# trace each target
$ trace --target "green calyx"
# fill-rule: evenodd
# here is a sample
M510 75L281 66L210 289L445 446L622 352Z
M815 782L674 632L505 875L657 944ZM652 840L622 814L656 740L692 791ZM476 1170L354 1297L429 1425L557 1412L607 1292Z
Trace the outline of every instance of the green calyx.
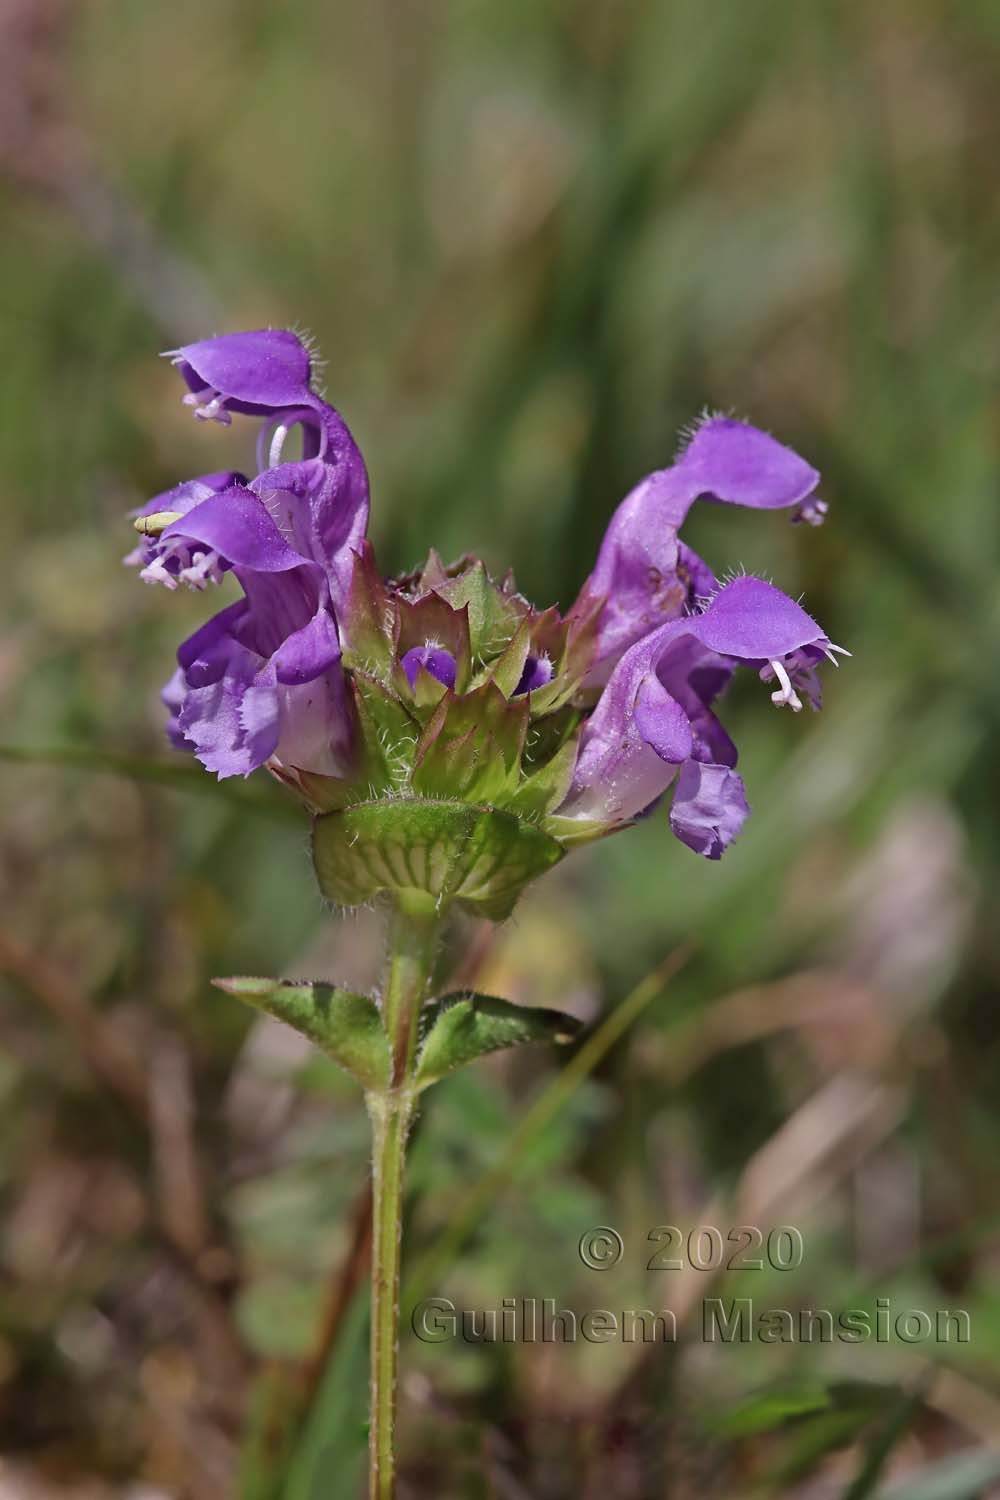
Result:
M564 621L556 610L536 611L518 594L511 577L495 583L475 559L445 567L434 553L420 572L391 584L382 581L367 543L359 552L342 619L343 660L356 721L356 767L350 779L323 777L286 768L275 772L317 813L314 841L316 870L323 893L340 905L357 905L383 892L438 912L454 901L496 921L508 915L524 885L562 858L565 846L589 833L555 816L570 787L584 702L581 689L592 658L596 613ZM445 654L455 666L453 686L440 680L422 665L414 672L413 653Z
M524 885L562 859L564 848L540 827L501 809L444 800L404 798L361 803L315 819L313 845L314 863L321 890L331 900L346 907L365 903L380 893L390 893L413 911L440 912L454 901L491 920L502 920L510 914Z

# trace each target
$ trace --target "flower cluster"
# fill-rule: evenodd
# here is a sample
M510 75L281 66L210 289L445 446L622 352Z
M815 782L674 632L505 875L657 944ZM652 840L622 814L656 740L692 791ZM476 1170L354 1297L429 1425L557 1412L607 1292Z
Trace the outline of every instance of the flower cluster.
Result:
M593 571L568 613L533 609L508 577L496 583L475 558L445 566L433 552L422 569L400 580L381 579L366 537L369 497L365 463L341 416L315 392L310 350L294 333L268 330L209 339L172 352L197 418L229 424L233 412L260 418L256 474L214 473L181 484L143 506L134 521L142 540L131 558L148 582L202 589L233 574L243 593L180 646L177 670L164 692L172 739L222 778L266 766L326 822L353 809L351 848L372 807L392 809L395 844L383 833L365 853L367 874L326 850L327 883L340 899L363 899L377 889L408 884L475 900L497 886L481 842L459 873L434 874L434 834L423 833L426 869L412 869L419 837L397 833L429 803L506 815L537 840L531 869L553 862L567 846L624 827L674 788L669 817L674 835L699 854L717 859L736 836L748 811L736 750L712 709L739 665L756 671L779 706L819 706L818 663L839 651L801 607L767 582L743 575L725 583L677 535L695 499L767 510L785 507L795 520L818 524L827 507L814 495L819 475L792 451L745 423L713 416L699 424L672 465L645 478L623 501L610 521ZM295 429L301 434L301 459L281 461ZM454 835L469 845L468 822Z

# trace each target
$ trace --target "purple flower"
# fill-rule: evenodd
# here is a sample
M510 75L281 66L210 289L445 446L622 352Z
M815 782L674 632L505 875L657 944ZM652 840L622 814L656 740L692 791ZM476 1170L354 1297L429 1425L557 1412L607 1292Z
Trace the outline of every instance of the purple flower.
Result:
M833 647L822 630L801 607L771 585L753 577L740 577L725 585L701 613L663 623L629 648L617 663L582 734L573 779L559 817L613 825L629 821L650 807L677 780L670 820L674 832L685 844L710 858L718 858L739 831L749 810L735 764L737 751L710 709L737 664L754 668L763 680L780 683L771 700L777 705L801 709L796 686L811 686L815 662L825 656L835 660Z
M127 561L140 564L145 581L200 589L232 572L245 596L216 615L178 649L178 670L164 692L173 742L191 748L204 765L221 777L248 773L273 758L286 768L342 776L350 769L355 728L341 663L338 615L346 596L356 546L366 533L369 489L363 459L341 417L311 389L311 360L306 346L291 332L265 331L212 338L176 351L174 360L191 390L185 401L202 417L228 422L231 410L264 418L258 452L261 471L248 485L236 472L211 475L178 486L143 506L136 523L146 539ZM282 450L292 429L301 428L303 458L282 463Z
M827 509L815 496L818 474L791 450L741 421L710 417L698 426L672 466L646 477L611 518L594 568L568 616L533 609L509 576L495 583L475 558L447 566L432 552L423 568L394 581L381 579L366 534L369 502L366 466L341 416L314 391L312 354L304 341L288 331L264 330L205 340L172 352L197 417L228 424L237 412L260 420L254 477L228 471L200 476L154 497L135 514L141 542L128 559L150 583L201 590L232 577L243 592L179 647L177 670L164 691L169 737L219 776L246 775L264 763L316 812L339 812L359 803L474 804L478 811L506 810L530 828L525 837L572 844L624 827L672 791L670 826L682 843L716 860L736 837L749 811L732 741L713 711L738 666L751 667L767 685L777 706L821 705L817 665L839 651L799 605L759 578L739 577L720 588L714 570L678 538L689 508L699 498L758 509L789 508L795 519L817 524ZM362 884L398 867L392 829L388 846L369 861ZM285 458L293 433L301 456ZM415 879L420 860L397 878Z
M720 416L703 420L671 466L647 476L622 500L607 529L593 570L574 609L580 612L602 603L591 682L603 682L622 652L660 624L688 613L719 587L713 570L677 537L691 505L700 498L762 510L794 507L793 518L819 523L827 507L812 496L820 476L803 459L764 433L747 424Z

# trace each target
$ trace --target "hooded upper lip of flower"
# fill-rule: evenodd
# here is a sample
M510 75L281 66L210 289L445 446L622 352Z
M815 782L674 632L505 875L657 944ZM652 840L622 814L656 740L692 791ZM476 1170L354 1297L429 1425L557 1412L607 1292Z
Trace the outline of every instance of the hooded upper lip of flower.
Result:
M166 352L190 388L184 400L202 420L229 422L231 411L266 417L281 409L312 404L315 398L312 388L312 358L307 343L291 331L271 329L237 333L200 341Z
M749 424L714 415L698 423L673 464L644 478L622 501L607 527L593 571L582 588L577 609L603 600L591 683L605 682L615 662L629 646L668 619L681 617L718 590L718 582L711 568L677 537L691 505L699 498L755 509L792 509L793 518L820 522L827 507L813 496L819 477L815 470L791 450Z
M164 692L174 742L192 749L219 776L245 774L269 760L297 770L341 777L353 775L356 721L341 662L341 624L355 628L350 606L368 520L368 483L363 459L339 413L314 391L311 350L297 335L280 329L210 338L171 352L198 418L228 423L234 411L262 419L253 479L230 470L182 483L141 507L136 524L145 537L130 559L148 581L202 588L232 571L245 595L212 618L178 649L178 670ZM541 715L562 704L579 684L583 716L572 779L553 820L561 829L617 826L641 814L675 782L670 824L680 840L715 859L735 837L748 811L733 744L711 710L737 665L749 665L774 687L773 702L801 709L801 693L818 708L817 663L838 650L800 606L762 579L738 577L721 588L713 570L678 538L690 506L699 498L757 509L790 509L793 519L819 524L827 507L815 495L818 473L790 449L745 423L714 415L698 423L673 464L641 481L613 513L592 572L568 616L573 669L562 679L544 644L521 652L505 692ZM457 645L409 632L392 680L429 704L464 690ZM293 428L301 430L302 458L283 462L284 447Z

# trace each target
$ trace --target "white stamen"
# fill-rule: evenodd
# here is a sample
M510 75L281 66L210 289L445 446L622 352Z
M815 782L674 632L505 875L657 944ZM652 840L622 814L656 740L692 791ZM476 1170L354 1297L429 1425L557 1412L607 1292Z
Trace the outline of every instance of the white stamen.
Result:
M779 690L771 694L771 701L778 707L788 706L796 713L801 711L803 705L794 689L790 678L782 662L776 659L770 661L770 666L781 686Z
M792 514L791 519L795 522L803 523L815 527L822 526L829 509L828 503L813 495L801 503Z
M194 409L194 414L199 421L216 421L222 425L231 425L231 416L225 408L226 398L208 386L203 386L196 392L188 392L181 399L183 405ZM212 398L205 402L206 395Z
M225 574L222 560L215 550L199 550L184 538L168 539L140 573L140 577L149 584L161 584L173 592L181 582L196 591L203 591L209 582L219 584Z
M161 584L173 592L178 586L176 578L169 573L160 558L154 558L147 566L142 569L139 576L147 584Z
M834 653L850 658L853 654L845 648L831 642L824 650L827 657L834 665L839 666L839 663L836 661Z
M268 468L277 467L280 462L282 450L289 431L289 427L280 423L276 428L271 439L268 461Z
M221 582L222 574L218 554L212 550L199 556L182 568L178 575L179 579L191 588L198 591L204 590L209 582L217 585Z

